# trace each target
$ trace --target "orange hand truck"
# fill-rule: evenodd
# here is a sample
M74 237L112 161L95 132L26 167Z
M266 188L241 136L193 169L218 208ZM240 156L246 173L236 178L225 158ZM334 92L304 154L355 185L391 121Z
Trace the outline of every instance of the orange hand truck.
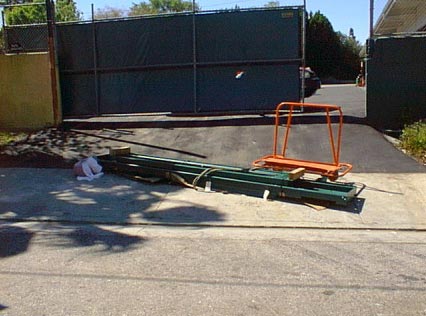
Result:
M306 172L320 175L334 181L348 173L352 168L352 164L339 162L341 145L341 141L343 122L343 114L340 106L335 105L308 103L284 102L277 105L275 112L275 122L274 137L273 154L265 156L254 161L252 165L256 168L265 168L274 170L297 171L297 174L302 175ZM296 159L286 157L286 150L288 146L289 133L292 122L293 114L295 108L310 108L325 111L326 115L326 120L328 128L331 151L333 162L328 163L322 162ZM280 124L281 111L287 106L288 111L286 127L283 144L282 153L278 154L278 131ZM338 129L337 142L335 141L329 113L334 111L339 111L339 125Z

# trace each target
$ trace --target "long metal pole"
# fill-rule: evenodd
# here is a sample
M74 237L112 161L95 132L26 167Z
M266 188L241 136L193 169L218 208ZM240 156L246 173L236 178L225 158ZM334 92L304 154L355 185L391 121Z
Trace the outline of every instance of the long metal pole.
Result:
M54 35L54 3L50 0L46 0L45 4L46 4L47 23L48 31L48 44L49 52L50 68L51 82L52 104L54 123L54 125L57 126L61 123L61 112L59 106L58 91L57 76L56 59L56 55Z
M7 50L8 50L7 32L5 26L6 21L5 18L5 13L3 9L2 14L2 22L3 38L1 39L3 42L5 52Z
M195 0L192 0L192 15L193 43L193 91L194 109L194 113L198 113L198 106L197 97L198 99L197 92L197 59L196 55L197 51L196 40L196 20L195 16L196 16L195 4Z
M302 103L306 102L305 101L305 77L306 57L306 0L304 0L303 10L302 21L302 64L301 79L302 99ZM302 113L303 111L303 106L301 109Z
M370 32L369 36L371 39L374 35L374 0L370 0Z
M98 68L97 56L96 33L96 25L94 15L94 4L91 4L92 24L92 31L93 51L93 57L94 77L95 98L96 111L96 115L100 117L100 106L99 97Z

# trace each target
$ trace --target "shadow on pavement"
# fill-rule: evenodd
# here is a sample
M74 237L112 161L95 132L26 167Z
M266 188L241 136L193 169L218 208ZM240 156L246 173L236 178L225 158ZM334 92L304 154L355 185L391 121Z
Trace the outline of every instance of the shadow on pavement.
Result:
M213 127L236 126L269 126L273 127L275 118L274 115L268 114L269 115L249 116L242 116L236 117L228 116L219 118L203 117L174 117L151 121L145 120L131 120L133 121L118 120L114 117L102 117L95 121L85 120L78 120L76 121L70 120L63 122L63 130L91 130L114 129L160 128L164 129L177 128L198 128ZM325 123L325 115L312 112L305 112L310 114L299 115L295 114L293 118L293 124L320 124ZM366 119L354 116L344 116L344 122L350 124L364 124ZM332 114L331 119L332 123L338 123L338 117ZM285 116L283 116L281 121L285 122Z
M136 245L143 244L147 239L102 229L99 225L106 224L126 225L131 224L169 223L180 224L193 224L224 221L223 214L211 208L188 201L175 201L167 200L168 205L158 209L166 194L182 190L179 186L161 184L147 185L142 185L138 182L107 174L102 178L89 182L75 180L71 170L47 169L5 169L0 170L0 185L2 193L0 197L0 220L15 222L36 222L63 223L54 230L58 247L84 247L101 246L104 252L123 252L130 251ZM0 229L0 256L5 257L19 254L27 250L34 233L19 227L3 226ZM84 229L80 228L84 223Z
M179 149L156 145L129 140L125 140L125 141L119 138L115 137L98 135L85 132L78 131L74 131L74 133L96 138L105 140L110 141L117 141L125 143L127 145L135 145L148 148L161 150L167 152L173 152L178 154L190 156L205 159L203 158L208 158L204 155L201 155L194 152L187 151Z
M27 250L34 235L34 233L23 228L19 227L10 226L6 225L7 226L0 226L0 258L3 258L11 256L19 255ZM0 309L1 311L1 304Z
M329 208L337 211L341 211L350 213L354 214L358 214L358 215L362 213L365 203L365 199L363 198L356 197L351 203L346 206L340 206L336 205L327 207Z
M146 242L146 239L138 236L131 236L126 234L105 230L93 225L77 227L71 225L67 225L63 228L67 229L71 228L71 231L58 233L58 237L64 237L64 242L55 246L68 247L86 247L99 246L103 247L102 252L123 252L131 250L135 246Z
M187 207L176 207L161 211L149 212L144 212L143 217L151 222L160 223L185 224L199 224L209 222L220 222L224 220L223 214L202 207L191 206Z
M5 146L0 147L0 167L55 168L70 168L75 161L80 157L86 156L95 150L99 150L103 149L102 139L93 139L89 140L85 137L71 131L65 132L52 128L34 132L29 134L23 139Z
M332 203L327 201L323 201L306 199L302 200L294 199L290 199L288 198L283 200L282 199L283 203L287 203L297 205L305 205L309 207L314 211L322 211L326 209L335 211L344 212L352 214L356 214L358 215L362 213L366 199L357 197L345 206Z

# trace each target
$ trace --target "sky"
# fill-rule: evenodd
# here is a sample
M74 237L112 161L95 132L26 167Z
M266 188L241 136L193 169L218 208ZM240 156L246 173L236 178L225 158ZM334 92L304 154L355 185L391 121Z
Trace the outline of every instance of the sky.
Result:
M370 0L306 0L307 12L314 12L319 11L327 17L331 23L335 31L339 31L345 34L349 34L349 29L353 28L357 40L362 44L364 44L369 34L369 10ZM143 0L74 0L78 8L84 15L84 19L90 19L91 15L91 5L93 2L95 10L103 8L107 6L127 10L134 3L139 3ZM200 5L202 10L217 10L227 8L233 8L237 5L241 8L263 7L269 0L195 0ZM376 21L381 13L387 1L388 0L374 0L374 21ZM280 6L295 5L303 5L303 0L279 0Z

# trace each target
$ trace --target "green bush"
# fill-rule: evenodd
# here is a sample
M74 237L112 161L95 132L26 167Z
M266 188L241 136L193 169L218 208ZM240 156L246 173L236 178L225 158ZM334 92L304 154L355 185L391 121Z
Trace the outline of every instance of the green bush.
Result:
M411 155L420 160L424 163L426 163L426 121L420 121L413 124L406 126L403 130L402 134L400 138L401 142L401 147L407 151Z
M26 135L22 133L16 133L4 132L0 131L0 147L3 146L7 145L13 142L23 138Z

